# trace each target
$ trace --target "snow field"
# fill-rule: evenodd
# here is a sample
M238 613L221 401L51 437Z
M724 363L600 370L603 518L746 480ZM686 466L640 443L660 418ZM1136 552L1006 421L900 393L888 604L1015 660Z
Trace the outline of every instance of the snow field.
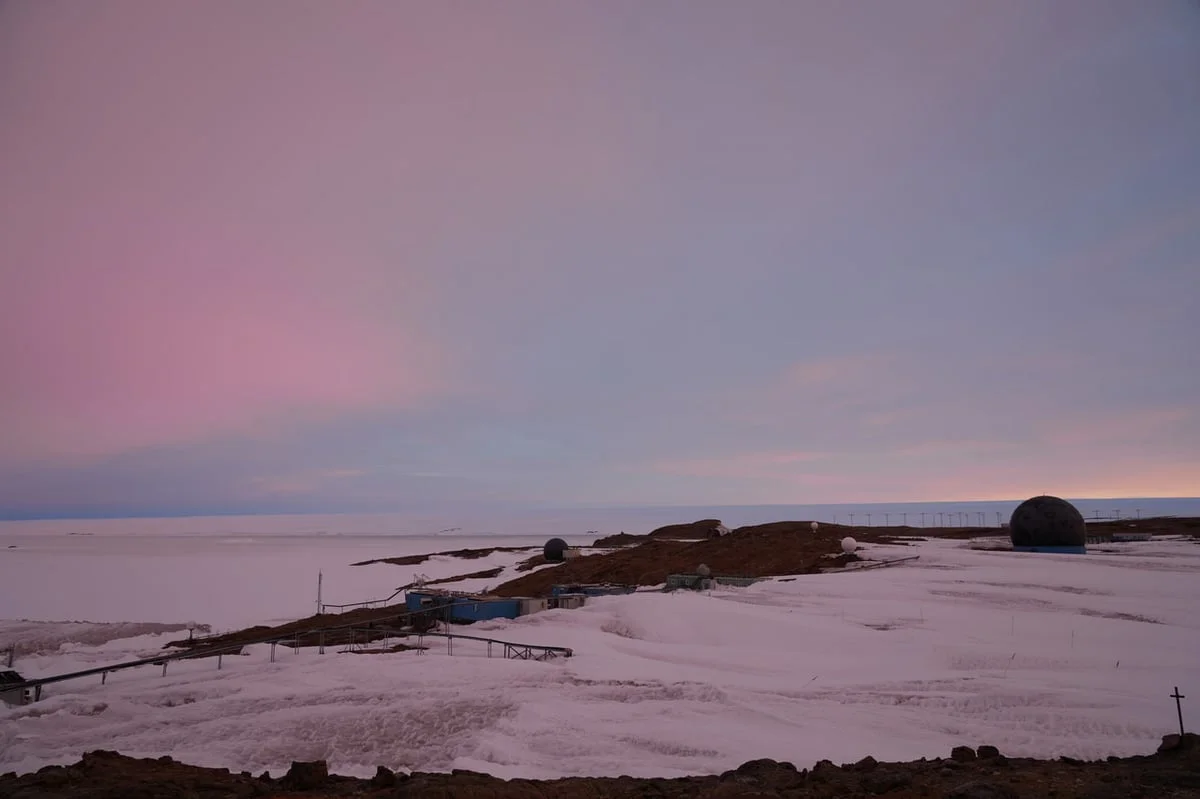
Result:
M870 754L882 760L945 756L953 745L991 743L1010 755L1097 757L1146 753L1176 724L1170 688L1200 683L1200 619L1192 610L1199 593L1200 547L1182 540L1118 546L1084 556L974 551L955 541L928 541L909 546L865 546L867 557L922 556L912 564L855 573L806 576L702 593L644 593L591 600L585 608L475 624L464 632L518 642L573 647L576 657L544 663L487 659L483 645L457 641L451 658L442 641L430 638L428 654L351 655L279 648L273 665L265 645L226 659L220 672L212 660L171 663L166 677L152 667L51 686L36 705L0 709L0 770L30 771L48 763L72 762L87 749L106 748L141 757L167 754L202 765L280 774L292 760L324 758L335 772L371 776L376 765L415 770L477 769L505 777L600 775L666 776L718 772L759 756L788 760L804 768L821 758L848 763ZM149 634L22 658L16 665L28 677L141 657L174 635ZM485 559L391 567L395 586L410 581L412 571L433 577L515 563L529 553L498 553Z

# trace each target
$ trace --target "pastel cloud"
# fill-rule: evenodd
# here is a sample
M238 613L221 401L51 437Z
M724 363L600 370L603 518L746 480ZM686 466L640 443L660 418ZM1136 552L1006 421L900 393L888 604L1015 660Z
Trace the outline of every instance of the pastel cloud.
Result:
M725 2L494 5L288 2L176 4L115 0L99 4L0 4L0 438L0 514L360 508L485 501L682 503L1010 497L1036 490L1194 493L1200 437L1193 298L1200 292L1200 92L1195 81L1200 15L1190 6L1101 0L946 2L733 5Z
M321 4L277 13L235 5L167 9L159 4L114 2L103 10L11 8L0 97L22 115L2 132L5 212L0 225L0 260L5 266L0 351L8 388L0 396L0 412L13 427L0 458L88 456L236 431L251 432L270 420L288 422L350 411L405 407L458 390L469 391L456 367L474 354L443 329L443 318L494 284L488 275L454 277L455 216L467 214L477 236L568 198L611 198L622 177L621 137L606 129L602 108L550 130L536 124L574 85L586 56L514 25L505 13L427 9L402 15L377 5L346 14ZM331 39L363 56L328 65L309 56ZM49 65L40 62L42 41L52 41L71 56Z
M685 460L668 460L655 463L651 468L664 473L684 476L750 478L766 476L777 476L781 470L795 470L799 465L817 462L824 457L822 453L806 452L755 452L751 453L738 453L725 458L701 458Z
M5 309L25 334L0 343L0 355L8 364L21 364L0 406L8 419L21 419L15 455L94 455L231 431L251 432L280 422L370 408L409 406L448 390L447 367L435 345L399 323L384 326L288 290L287 269L280 269L274 286L252 286L237 274L218 269L208 278L197 275L193 285L183 285L178 271L173 286L153 285L147 275L132 276L115 291L108 290L111 273L75 273L65 280L43 273L21 293L21 307ZM258 281L270 277L260 268L253 275Z

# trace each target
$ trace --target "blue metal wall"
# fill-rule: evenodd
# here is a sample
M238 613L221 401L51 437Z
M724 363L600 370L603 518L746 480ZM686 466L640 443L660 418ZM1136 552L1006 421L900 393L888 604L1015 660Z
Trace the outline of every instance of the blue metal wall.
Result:
M474 601L460 597L451 605L450 612L452 620L465 621L480 621L499 618L516 619L520 614L520 599L502 599L479 601Z
M1076 554L1086 554L1086 546L1014 546L1012 551L1043 553Z
M407 592L405 598L406 610L417 611L448 606L450 619L460 621L478 621L497 618L515 618L520 615L520 600L504 598L490 599L478 599L470 597L448 595L434 592Z

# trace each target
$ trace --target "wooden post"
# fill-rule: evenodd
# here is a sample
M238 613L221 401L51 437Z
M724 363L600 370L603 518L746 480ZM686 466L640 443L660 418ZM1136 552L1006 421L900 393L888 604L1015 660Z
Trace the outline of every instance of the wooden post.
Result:
M162 666L162 676L165 677L167 669L168 661L163 661Z
M106 684L107 671L103 672L102 673L102 685Z
M318 648L319 654L325 654L324 633L324 629L320 629L318 633Z
M271 645L270 658L270 662L275 663L275 656L276 642L272 640Z
M217 659L218 666L218 670L221 670L222 668L223 652L218 654L218 661Z

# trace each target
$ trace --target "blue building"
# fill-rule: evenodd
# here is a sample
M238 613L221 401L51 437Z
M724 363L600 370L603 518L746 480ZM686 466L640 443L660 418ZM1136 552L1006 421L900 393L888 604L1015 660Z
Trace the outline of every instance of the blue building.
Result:
M515 619L520 615L520 599L494 598L475 600L463 598L452 603L450 607L450 617L451 621L470 622L500 618Z
M485 595L433 590L407 591L405 598L406 608L411 612L415 612L442 609L441 618L450 621L467 623L498 618L517 618L521 613L521 600L517 598L496 597Z

